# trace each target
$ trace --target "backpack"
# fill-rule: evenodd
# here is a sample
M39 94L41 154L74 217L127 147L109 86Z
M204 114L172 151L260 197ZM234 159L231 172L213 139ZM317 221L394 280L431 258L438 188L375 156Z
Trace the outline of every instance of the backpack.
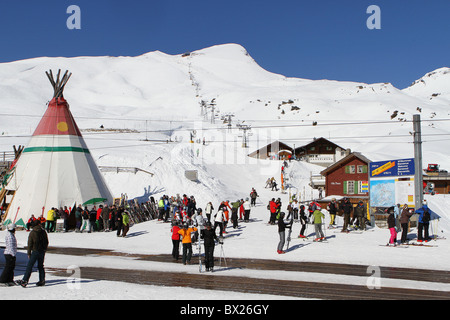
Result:
M89 219L89 211L85 210L83 210L82 213L82 218L85 219Z
M428 223L430 220L431 219L430 214L428 209L425 209L423 215L422 220L424 223Z

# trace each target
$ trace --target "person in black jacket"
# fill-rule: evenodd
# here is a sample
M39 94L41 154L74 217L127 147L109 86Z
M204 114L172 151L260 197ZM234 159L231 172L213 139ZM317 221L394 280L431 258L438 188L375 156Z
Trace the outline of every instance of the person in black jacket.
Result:
M91 233L91 231L97 231L96 228L97 213L96 206L92 206L94 207L89 211L89 224L88 233Z
M335 218L337 213L338 207L337 203L335 198L332 198L332 200L329 204L328 206L328 210L330 215L330 226L334 226L335 224Z
M290 229L292 226L292 224L293 220L287 223L284 220L285 214L284 212L280 212L280 215L278 221L278 231L280 239L277 250L278 255L279 254L284 254L285 252L283 249L285 242L285 230L286 228Z
M350 220L350 216L353 210L353 206L351 202L350 202L348 198L344 198L344 202L340 204L340 209L342 209L344 214L344 221L343 228L341 232L345 232L348 233L349 231L347 230Z
M389 245L396 245L397 237L396 225L396 221L393 208L388 210L389 215L387 220L388 224L388 228L390 231L390 238L388 246Z
M123 227L123 217L122 213L124 212L124 208L123 207L119 207L115 212L115 223L117 230L116 234L118 238L119 236L120 238Z
M204 241L205 255L205 263L206 271L211 271L212 273L214 266L214 253L215 243L218 239L214 230L212 227L210 222L206 222L206 229L201 230L201 237Z
M40 220L36 220L35 225L30 233L28 238L27 253L29 259L25 273L22 280L17 281L22 287L26 287L30 278L34 264L37 262L39 274L39 282L36 283L37 286L45 286L45 277L44 260L45 254L49 244L48 237L46 232L42 226Z
M305 210L305 206L303 205L301 205L300 208L300 221L302 226L300 231L299 238L306 238L306 236L304 234L306 227L307 227L308 219L306 216Z

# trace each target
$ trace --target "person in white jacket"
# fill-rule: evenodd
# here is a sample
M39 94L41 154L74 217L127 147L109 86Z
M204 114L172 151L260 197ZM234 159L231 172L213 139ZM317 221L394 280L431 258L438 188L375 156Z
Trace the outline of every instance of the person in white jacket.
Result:
M192 216L192 220L195 227L197 227L198 231L195 231L192 241L195 242L199 239L199 235L204 228L205 230L205 223L207 222L205 218L203 217L201 208L198 208L194 215Z
M225 218L224 213L222 209L219 209L217 213L214 216L214 232L216 229L218 225L220 229L220 235L224 234L223 233L224 225L223 223Z
M205 212L208 222L211 222L211 215L214 209L214 208L211 202L208 202L207 206L206 204Z
M248 199L247 197L243 204L244 212L244 222L249 222L250 211L251 209L251 205L249 201L249 197Z

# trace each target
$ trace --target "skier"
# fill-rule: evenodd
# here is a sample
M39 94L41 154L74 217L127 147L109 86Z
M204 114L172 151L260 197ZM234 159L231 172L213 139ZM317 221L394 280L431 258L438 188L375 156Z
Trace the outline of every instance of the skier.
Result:
M423 201L423 206L417 210L415 212L419 214L418 225L418 242L422 242L423 241L427 242L430 240L429 233L429 223L431 219L430 212L426 200Z
M191 196L187 207L188 216L191 217L193 216L196 210L196 201L194 197L195 196Z
M335 224L335 219L337 212L338 206L335 198L332 198L332 201L329 203L328 208L327 208L330 214L330 226L334 226Z
M223 201L219 207L219 209L222 209L223 211L224 216L223 223L223 232L224 234L228 232L226 232L227 223L228 225L229 215L229 208L231 211L231 207L229 204L229 200L225 200L227 201Z
M188 227L188 225L187 224L183 224L183 229L179 230L178 232L182 237L183 254L182 259L184 265L189 264L192 256L192 244L191 233L192 233L198 230L197 228L193 227Z
M173 258L177 261L179 258L179 249L180 237L179 230L180 232L179 223L176 219L172 223L172 229L171 227L172 237L172 241L173 245L172 254Z
M17 246L17 241L15 235L15 231L16 225L14 223L7 225L7 232L5 238L5 251L4 249L5 266L2 273L0 277L0 284L6 286L13 286L17 284L14 281L14 271L16 262Z
M214 233L216 229L219 225L219 228L220 236L222 236L224 229L224 227L223 222L225 218L224 219L224 214L223 209L219 209L217 213L214 216Z
M280 212L280 213L278 221L278 231L280 240L278 244L277 251L278 254L284 254L285 252L283 249L285 242L285 229L288 228L292 228L292 219L290 222L286 223L284 220L285 214L284 212Z
M234 230L235 229L238 228L238 211L241 204L240 200L239 199L235 202L231 203L231 207L232 213L231 218L233 225Z
M256 199L258 196L258 195L255 189L253 187L252 190L250 194L251 202L251 206L256 206Z
M388 228L390 232L390 239L388 245L392 245L396 246L396 240L397 242L396 236L397 238L396 224L394 211L393 209L389 209L388 211L389 215L387 220L388 224Z
M192 218L195 228L196 226L199 230L200 233L205 227L205 222L206 222L202 214L202 209L200 208L198 208L196 212L192 217ZM198 232L195 232L193 236L193 242L196 242L198 238Z
M275 220L277 212L277 205L275 201L275 198L272 198L272 199L269 203L268 207L270 211L270 218L268 223L273 225L274 223L275 225Z
M202 230L201 233L201 237L204 241L205 255L205 261L206 271L211 271L212 273L214 266L214 257L215 241L218 241L215 231L212 227L210 222L206 222L206 229Z
M251 206L248 200L248 198L246 198L246 200L242 205L242 206L244 210L244 222L249 222L249 218L250 214Z
M211 202L207 202L209 203L207 204L205 209L205 213L207 217L208 222L211 222L211 215L214 209L214 208Z
M400 222L402 230L401 241L402 244L407 242L407 237L409 221L410 218L413 214L409 209L407 204L406 203L403 207L400 217Z
M293 219L296 221L300 220L299 219L298 213L299 209L299 205L298 200L294 198L292 204L291 202L291 206L293 213Z
M313 241L323 241L325 238L324 234L321 227L322 227L322 219L326 218L325 217L325 216L317 207L316 209L313 213L313 217L312 215L314 225L315 227L316 239Z
M306 236L304 234L308 222L308 218L306 216L305 211L305 207L306 206L302 205L300 207L300 222L302 226L301 229L299 236L299 238L306 238Z
M274 191L273 189L275 188L275 191L277 191L278 191L277 184L275 179L273 179L272 182L272 186L271 191Z

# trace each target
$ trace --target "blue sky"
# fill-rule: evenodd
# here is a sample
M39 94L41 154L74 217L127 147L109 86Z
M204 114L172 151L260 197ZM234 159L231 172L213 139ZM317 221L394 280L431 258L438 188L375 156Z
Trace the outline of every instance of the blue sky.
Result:
M266 70L292 77L355 81L370 83L390 82L399 88L404 88L426 73L441 67L450 67L450 24L448 16L450 9L450 0L308 0L280 0L276 1L256 0L183 0L89 0L24 0L20 1L2 0L0 4L0 63L42 56L86 56L119 55L134 56L157 50L170 54L178 54L224 43L238 43L245 47L252 57ZM81 7L81 30L70 30L65 26L70 14L66 13L67 7L72 4ZM381 10L381 30L369 30L365 24L370 15L365 12L370 5L378 5Z

